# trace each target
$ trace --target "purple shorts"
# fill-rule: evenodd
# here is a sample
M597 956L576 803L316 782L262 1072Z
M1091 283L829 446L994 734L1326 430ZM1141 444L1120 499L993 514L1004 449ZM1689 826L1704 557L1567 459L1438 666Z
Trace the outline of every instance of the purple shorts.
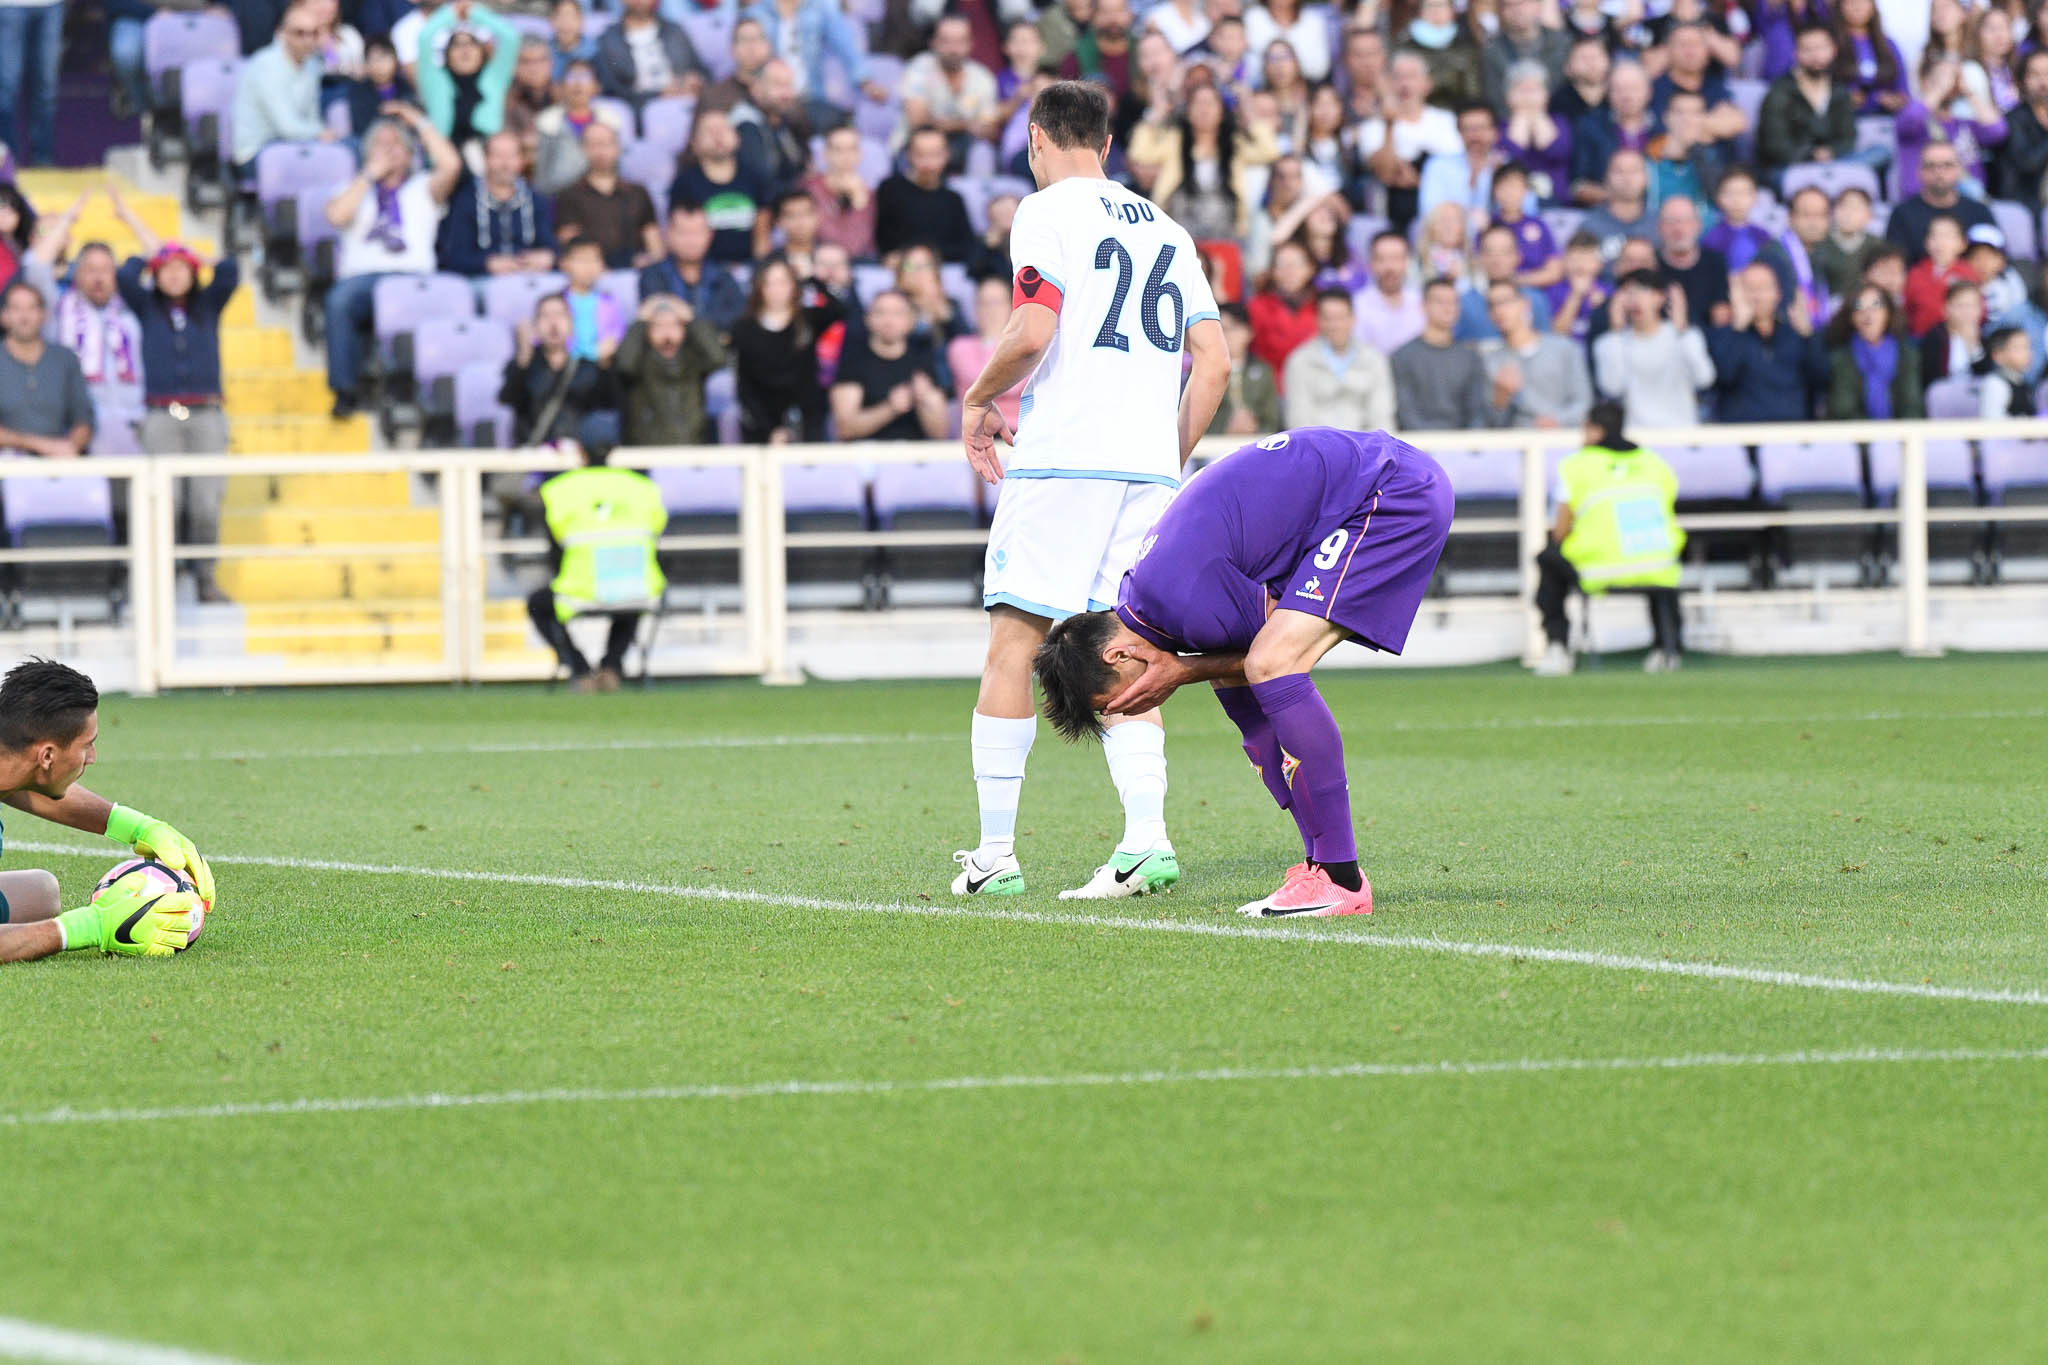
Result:
M1453 494L1448 477L1435 461L1418 452L1403 461L1398 474L1369 495L1366 503L1340 522L1322 529L1317 546L1300 562L1278 591L1276 607L1321 617L1350 631L1363 643L1387 653L1400 654L1444 549L1453 510Z

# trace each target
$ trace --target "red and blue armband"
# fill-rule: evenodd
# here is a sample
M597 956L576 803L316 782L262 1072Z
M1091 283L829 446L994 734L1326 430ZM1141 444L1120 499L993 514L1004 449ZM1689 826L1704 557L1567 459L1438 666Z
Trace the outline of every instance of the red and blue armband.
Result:
M1012 305L1014 309L1028 303L1038 304L1057 314L1060 310L1063 300L1062 290L1056 282L1044 276L1034 267L1026 265L1018 270L1014 281Z

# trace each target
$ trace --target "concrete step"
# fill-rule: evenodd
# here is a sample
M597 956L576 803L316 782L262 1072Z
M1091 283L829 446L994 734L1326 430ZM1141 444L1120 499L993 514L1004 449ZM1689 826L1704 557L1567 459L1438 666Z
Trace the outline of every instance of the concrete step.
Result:
M224 545L271 545L438 544L440 517L438 510L403 507L327 507L279 503L248 510L223 511L219 542Z
M409 478L401 473L341 473L237 476L230 479L224 511L255 511L277 506L304 508L408 509L412 506Z
M368 416L359 415L337 423L325 415L296 417L230 418L230 453L263 454L314 454L363 452L371 449L371 426Z
M314 556L283 559L235 559L224 556L216 566L216 582L231 599L241 604L356 602L408 597L433 597L440 589L440 562L437 552L399 558L343 557Z

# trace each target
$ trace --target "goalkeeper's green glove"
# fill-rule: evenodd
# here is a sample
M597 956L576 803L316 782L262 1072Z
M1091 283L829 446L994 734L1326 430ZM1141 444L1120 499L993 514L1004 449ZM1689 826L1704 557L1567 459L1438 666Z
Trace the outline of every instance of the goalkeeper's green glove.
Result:
M130 874L103 891L89 904L63 913L57 918L67 951L97 948L109 953L158 957L170 956L187 945L198 897L193 892L160 892L144 877Z
M184 871L194 882L199 898L210 909L215 901L215 882L210 869L191 841L167 823L116 803L111 809L106 832L108 837L131 848L137 855L153 858L170 867Z

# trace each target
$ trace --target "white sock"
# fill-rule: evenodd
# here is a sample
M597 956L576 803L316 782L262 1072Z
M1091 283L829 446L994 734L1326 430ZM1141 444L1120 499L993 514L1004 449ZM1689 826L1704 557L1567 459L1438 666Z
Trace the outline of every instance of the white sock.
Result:
M972 717L971 750L980 810L981 838L979 850L985 866L989 858L1010 855L1014 849L1015 824L1027 759L1037 731L1036 717L1008 718L987 716L977 711Z
M1168 785L1163 727L1138 720L1110 727L1105 733L1103 747L1109 770L1126 813L1125 834L1117 846L1118 852L1137 853L1168 842L1163 810Z

